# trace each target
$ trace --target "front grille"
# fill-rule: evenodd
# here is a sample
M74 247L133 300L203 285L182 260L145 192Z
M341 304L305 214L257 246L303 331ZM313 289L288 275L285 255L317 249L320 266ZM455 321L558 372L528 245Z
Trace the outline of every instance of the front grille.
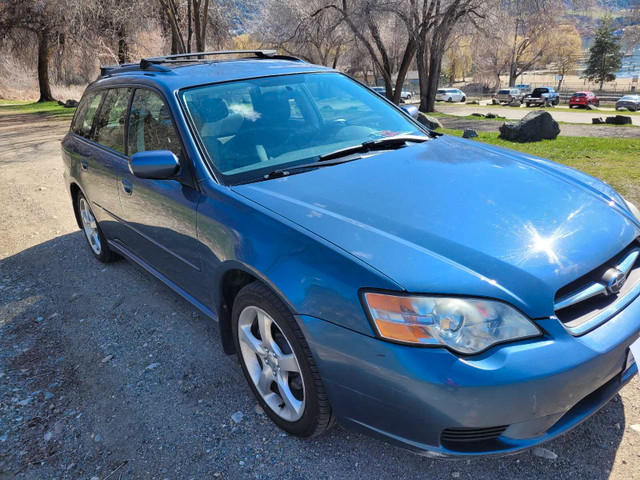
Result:
M441 436L441 442L446 448L447 444L456 443L454 444L466 443L466 444L483 442L493 440L501 436L504 431L506 430L507 426L495 426L497 427L475 428L448 428L442 431Z
M555 297L555 312L557 317L569 330L573 335L580 335L586 333L606 321L640 295L640 244L636 240L612 259L559 290ZM624 283L619 291L614 292L611 287L607 288L607 280L613 276L622 274Z

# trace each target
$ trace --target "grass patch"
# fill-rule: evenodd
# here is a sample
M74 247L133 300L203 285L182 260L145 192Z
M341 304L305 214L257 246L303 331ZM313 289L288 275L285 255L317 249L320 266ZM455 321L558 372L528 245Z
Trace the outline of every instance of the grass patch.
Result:
M67 108L60 106L56 101L47 102L17 103L13 103L10 101L0 100L0 113L29 114L50 115L64 117L72 117L75 111L75 108Z
M427 115L438 118L465 119L465 120L482 121L497 122L504 123L509 122L514 123L519 121L517 119L501 118L493 118L481 117L470 115L457 115L438 112L432 112L427 114ZM621 127L625 127L638 128L638 125L625 125L603 124L595 124L561 121L556 122L561 125L596 126ZM605 116L611 116L610 114Z
M525 143L512 142L500 139L497 132L479 132L479 137L474 140L502 147L545 158L577 169L601 179L610 184L630 200L640 204L640 170L637 166L640 162L640 143L638 139L628 138L559 137L555 140L544 140L539 142ZM444 133L459 137L463 135L461 130L440 129Z

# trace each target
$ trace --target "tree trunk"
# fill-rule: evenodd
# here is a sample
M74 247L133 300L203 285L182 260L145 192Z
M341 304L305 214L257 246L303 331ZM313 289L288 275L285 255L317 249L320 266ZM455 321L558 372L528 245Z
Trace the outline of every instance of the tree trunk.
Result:
M428 50L424 42L421 43L418 48L417 57L416 59L417 63L420 99L419 111L427 112L428 100L428 82L429 74L428 67L429 63L428 54Z
M126 36L126 32L124 26L120 25L117 29L118 47L118 64L124 64L129 62L129 48Z
M51 91L49 77L49 63L50 59L49 38L49 32L46 28L38 32L38 60L37 67L40 96L38 102L54 101Z

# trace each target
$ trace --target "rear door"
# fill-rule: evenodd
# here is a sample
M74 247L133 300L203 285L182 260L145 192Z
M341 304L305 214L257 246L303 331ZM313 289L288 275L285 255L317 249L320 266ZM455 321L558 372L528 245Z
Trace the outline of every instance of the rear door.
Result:
M135 90L130 109L128 125L128 156L145 151L170 150L180 159L181 171L173 178L164 180L142 179L134 176L128 169L122 172L118 180L123 219L128 228L124 241L128 249L147 264L197 299L202 301L206 290L201 279L201 266L196 227L197 207L200 195L194 184L187 158L169 108L160 93L148 89L140 88Z
M84 105L74 121L73 131L82 138L75 142L72 155L79 166L78 173L80 185L105 233L110 238L118 233L117 219L121 209L117 188L118 173L127 168L127 160L124 154L125 119L131 92L131 88L115 88L88 93Z

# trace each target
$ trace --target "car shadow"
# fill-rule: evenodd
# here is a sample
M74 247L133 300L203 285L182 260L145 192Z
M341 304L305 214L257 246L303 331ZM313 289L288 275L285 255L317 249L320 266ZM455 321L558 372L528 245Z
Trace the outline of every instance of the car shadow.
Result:
M558 456L556 460L538 457L529 452L505 457L445 460L419 456L366 436L336 428L317 438L301 439L284 435L257 407L236 360L223 354L216 323L197 312L191 305L139 267L124 260L106 266L94 260L80 231L55 238L0 261L0 460L0 477L19 473L35 479L60 473L60 468L73 464L77 474L106 476L116 468L128 478L175 477L209 478L217 471L226 478L426 478L609 478L625 429L625 414L619 395L577 428L543 446Z

